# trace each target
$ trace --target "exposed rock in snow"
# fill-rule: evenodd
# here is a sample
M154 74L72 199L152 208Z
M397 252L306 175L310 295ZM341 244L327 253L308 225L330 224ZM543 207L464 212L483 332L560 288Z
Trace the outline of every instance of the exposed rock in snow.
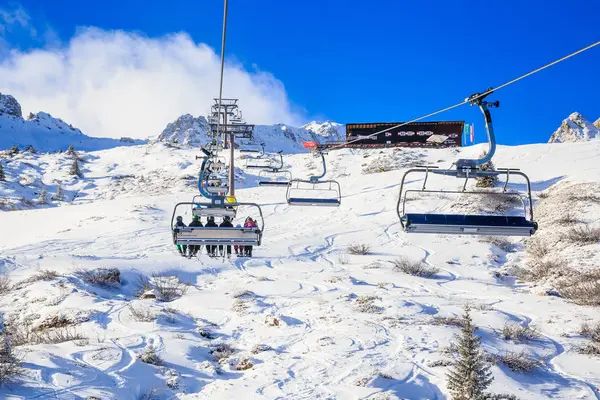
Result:
M0 93L0 115L7 115L22 118L22 113L21 106L13 96L5 94Z
M157 139L159 141L184 144L189 145L201 145L209 141L208 134L210 131L210 126L205 117L201 116L194 118L191 114L186 114L179 117L176 121L169 123Z
M90 151L101 150L123 145L127 142L106 138L93 138L85 135L78 129L60 119L44 112L30 113L26 119L23 118L20 104L13 96L0 93L0 149L5 149L16 145L22 148L32 145L36 150L44 152L65 150L71 145L80 150ZM129 144L140 144L144 142L138 140Z
M549 139L549 143L579 142L592 140L600 138L600 129L595 125L600 125L599 120L594 125L578 112L574 112L566 119L562 123L559 129L555 131Z
M599 119L595 121L593 125L597 128L600 129L600 117Z

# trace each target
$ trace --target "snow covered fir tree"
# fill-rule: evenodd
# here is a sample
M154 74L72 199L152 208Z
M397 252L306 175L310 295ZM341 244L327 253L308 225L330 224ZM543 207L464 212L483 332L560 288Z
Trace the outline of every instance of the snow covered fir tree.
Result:
M484 400L488 398L486 390L493 380L492 374L489 366L481 349L481 338L475 335L475 328L470 313L470 307L466 306L464 312L462 319L462 329L457 344L457 354L455 360L455 366L451 368L448 374L448 382L447 386L452 395L452 400Z

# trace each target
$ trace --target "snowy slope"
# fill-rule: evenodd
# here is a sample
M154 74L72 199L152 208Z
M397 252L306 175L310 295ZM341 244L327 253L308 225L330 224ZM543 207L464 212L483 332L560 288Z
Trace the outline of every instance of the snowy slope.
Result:
M553 133L549 140L549 143L555 143L574 142L594 140L600 138L600 129L589 121L579 113L576 112L571 114L568 118L563 121L559 129Z
M417 162L449 165L459 156L478 156L482 146L460 149L342 150L329 153L329 177L340 180L343 196L341 208L292 208L285 203L285 190L257 187L252 174L242 176L238 199L262 204L266 227L263 246L255 250L253 259L183 259L175 253L169 228L173 204L190 200L197 191L184 178L197 172L196 150L155 144L88 153L73 205L0 213L0 241L0 272L7 272L15 286L0 298L0 310L7 332L15 326L39 329L58 317L85 339L52 344L26 344L18 346L26 371L21 380L0 389L0 398L88 398L136 400L153 389L164 399L296 399L447 399L445 351L459 328L438 321L461 314L464 304L469 303L486 352L522 351L542 360L539 370L526 374L514 372L501 364L493 367L492 393L512 393L523 399L598 399L600 358L578 354L573 348L585 341L577 332L582 321L599 321L597 307L579 306L556 296L540 296L527 284L498 278L508 265L522 265L526 256L523 241L511 239L515 249L504 250L483 238L404 234L400 229L395 210L400 180L405 169ZM497 167L519 167L531 177L535 196L551 187L589 181L600 182L600 142L499 147L495 161ZM135 297L140 274L149 278L154 274L174 276L190 285L185 294L170 302ZM103 288L86 282L78 271L101 267L121 270L121 285ZM414 277L395 270L390 262L402 256L440 268L432 279ZM542 336L532 341L505 341L498 332L507 322L536 326ZM57 159L26 155L30 170L18 172L51 180ZM315 158L305 153L284 158L296 177L315 173ZM573 267L584 260L599 266L600 243L569 252ZM593 202L572 212L591 226L600 225L600 206ZM151 344L164 361L161 366L148 365L136 357ZM454 189L462 184L457 180L435 176L427 185ZM368 165L379 162L380 157L389 157L395 167L391 171L375 173ZM425 202L410 202L411 207L447 207L448 198L435 197ZM347 245L360 242L372 247L369 255L348 255ZM211 351L219 344L233 347L233 354L217 362ZM55 270L59 276L34 280L43 270ZM247 370L236 370L239 361L248 358L253 365ZM141 310L147 312L147 323L135 319ZM554 230L546 219L541 229ZM187 210L182 216L187 223L192 217Z
M314 121L302 127L292 127L284 124L266 125L255 125L253 143L265 143L265 150L269 152L276 152L282 150L288 154L293 154L307 151L301 144L305 141L316 141L321 142L345 140L345 129L344 125L329 121L318 123ZM205 145L209 140L210 126L207 122L206 118L202 116L196 117L186 114L169 124L157 138L159 142L176 143L195 146Z
M105 149L119 146L144 143L141 141L130 141L126 139L120 140L105 138L93 138L85 135L78 129L58 118L55 118L46 112L31 113L27 119L23 118L20 105L15 98L9 95L0 93L0 149L7 149L15 145L22 148L32 145L38 151L48 152L53 151L65 150L71 145L78 149L88 151Z

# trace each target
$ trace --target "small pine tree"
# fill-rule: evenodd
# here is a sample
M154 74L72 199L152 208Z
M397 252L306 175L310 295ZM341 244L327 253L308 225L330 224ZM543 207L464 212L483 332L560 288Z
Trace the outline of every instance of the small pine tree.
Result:
M75 151L74 146L72 145L70 145L65 153L69 155L73 155Z
M0 162L0 181L6 181L6 178L3 167L1 160Z
M461 334L458 340L458 353L455 360L455 365L448 374L448 388L452 395L452 400L481 400L487 397L485 390L491 383L493 379L489 366L486 362L480 347L482 339L474 334L475 329L470 314L470 309L467 305L463 318L463 325Z
M26 152L27 151L30 153L35 154L36 152L33 146L31 145L30 145L26 148Z
M53 195L52 200L58 201L62 201L64 200L64 196L61 183L59 183L57 189L56 193Z
M498 176L494 175L492 176L480 177L476 178L476 187L490 188L494 187L498 185ZM481 171L491 171L495 170L495 166L491 160L477 168ZM483 157L487 155L487 152L483 152L479 157Z
M12 344L11 345L10 338L5 334L0 334L0 387L12 380L21 374L22 372L20 360L15 356Z
M35 115L31 112L30 112L27 118L27 120L31 120L35 118Z
M81 177L82 175L81 171L79 167L79 163L78 159L74 159L69 171L69 174L74 176Z
M43 186L41 191L40 196L38 200L38 204L41 205L47 204L47 191L46 186Z

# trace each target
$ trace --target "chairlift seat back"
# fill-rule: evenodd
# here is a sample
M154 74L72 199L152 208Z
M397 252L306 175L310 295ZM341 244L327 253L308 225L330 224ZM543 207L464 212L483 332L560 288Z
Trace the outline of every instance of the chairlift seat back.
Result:
M200 217L207 217L211 216L213 217L222 218L227 216L233 219L236 215L236 210L232 208L192 208L192 215Z
M335 207L340 206L341 202L339 199L335 199L331 198L327 199L311 198L292 198L294 197L286 199L289 205L308 206L328 206Z
M530 236L534 234L537 229L537 224L521 216L472 215L436 214L413 214L407 213L404 217L406 232L417 233L482 235L495 236L493 235L511 236Z
M243 228L221 227L187 227L174 230L174 242L178 245L238 245L259 246L262 238L262 232L256 228Z

